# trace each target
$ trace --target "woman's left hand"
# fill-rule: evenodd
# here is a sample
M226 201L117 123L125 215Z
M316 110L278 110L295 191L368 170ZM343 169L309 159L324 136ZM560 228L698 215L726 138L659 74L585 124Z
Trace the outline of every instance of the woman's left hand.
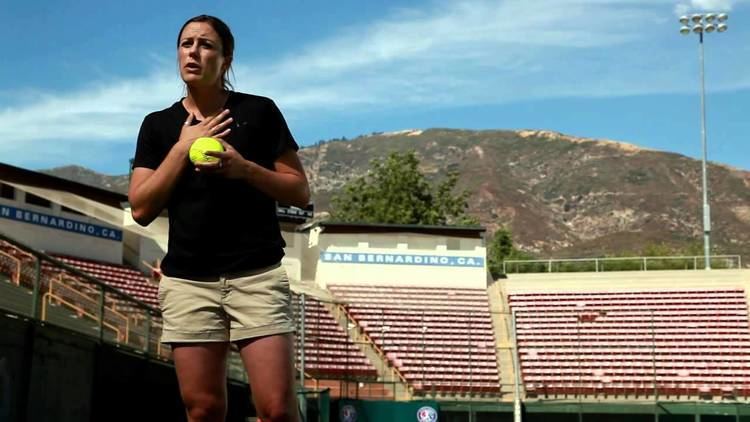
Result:
M196 171L212 174L218 174L231 179L246 179L253 164L244 158L237 150L223 140L217 138L226 150L222 152L216 151L206 151L205 155L219 158L218 162L195 165Z

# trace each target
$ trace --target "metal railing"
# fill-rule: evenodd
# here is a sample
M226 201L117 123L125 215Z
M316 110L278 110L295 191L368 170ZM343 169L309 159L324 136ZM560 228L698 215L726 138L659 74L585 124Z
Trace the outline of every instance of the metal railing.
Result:
M74 288L64 283L62 275L59 279L54 279L50 280L49 289L42 297L42 301L41 320L46 321L47 319L48 308L54 305L64 305L73 311L79 317L84 317L91 321L100 323L100 330L107 328L115 333L117 343L128 343L129 331L129 318L116 310L112 304L109 308L105 305L105 312L102 314L103 318L99 318L96 311L98 304L97 300ZM107 311L115 318L107 318Z
M624 257L586 258L571 258L528 260L509 260L503 261L503 273L577 272L631 271L684 270L696 270L705 269L705 259L703 255L696 256L646 256ZM711 269L742 269L741 255L714 255L710 257Z
M18 294L24 300L15 304L11 310L32 318L79 332L91 337L142 353L148 356L167 361L171 360L171 350L160 342L162 323L161 314L159 310L93 277L89 274L0 233L0 273L7 276L10 287L29 294ZM229 359L229 378L236 381L247 382L247 376L237 350L231 349Z
M308 300L304 303L310 309L304 323L305 335L300 334L302 315L297 315L298 342L297 361L301 360L299 339L304 338L308 344L305 354L305 369L316 380L305 380L312 386L330 388L332 398L382 398L386 396L395 400L424 399L453 400L499 400L509 389L502 385L496 357L493 332L488 332L488 326L491 322L490 312L452 309L457 304L446 299L445 304L439 305L437 310L421 310L399 305L398 309L374 309L366 304L350 310L340 304L330 307L317 305L318 300ZM299 300L295 304L295 313L300 314L304 311ZM362 364L362 358L370 361L370 373ZM339 318L346 317L346 326ZM453 358L460 355L467 358Z
M712 326L723 321L730 327L747 327L747 316L743 321L721 320L743 311L725 310L719 317L710 313L700 314L688 309L679 314L667 304L661 308L630 306L612 310L612 306L600 305L592 299L592 304L581 302L572 307L557 306L554 311L544 311L532 306L511 307L514 334L521 333L519 338L514 338L520 364L516 364L520 374L519 384L525 387L523 398L561 399L581 401L607 398L651 400L655 402L688 401L704 398L747 403L750 399L750 389L741 369L741 360L733 358L743 354L745 332L725 334L726 328Z
M6 271L10 274L10 278L11 282L17 286L20 284L21 272L22 265L20 258L13 256L10 254L0 250L0 264L7 267ZM10 265L6 263L9 261Z

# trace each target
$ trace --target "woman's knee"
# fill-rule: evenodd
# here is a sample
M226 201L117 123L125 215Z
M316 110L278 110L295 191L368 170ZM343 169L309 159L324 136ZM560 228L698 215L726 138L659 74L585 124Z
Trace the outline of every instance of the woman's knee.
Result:
M289 403L284 401L273 401L262 406L262 409L260 409L261 419L264 422L294 422L298 421L297 415L295 412L295 407Z
M204 422L223 421L226 413L226 405L225 401L222 397L205 394L201 394L188 397L184 397L185 406L191 422Z

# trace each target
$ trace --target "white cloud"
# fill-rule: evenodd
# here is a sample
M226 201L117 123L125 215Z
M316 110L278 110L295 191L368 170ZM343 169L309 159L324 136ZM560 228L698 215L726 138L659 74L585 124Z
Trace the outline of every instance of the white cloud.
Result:
M509 81L523 76L530 67L546 67L548 52L600 49L624 44L641 37L633 27L653 22L659 17L653 10L622 0L614 8L612 2L595 2L586 5L571 0L536 0L533 4L523 0L499 2L487 1L456 1L443 3L431 14L412 11L373 24L368 27L345 31L338 37L309 46L276 63L258 68L246 68L237 75L279 98L287 105L296 108L331 106L428 103L436 104L456 102L463 103L494 101L488 93L504 93L497 76ZM273 75L268 78L253 79L253 75ZM558 90L553 88L549 93L554 96ZM503 94L503 99L513 99Z
M481 104L568 96L597 97L666 92L694 92L694 54L685 54L688 43L675 35L677 24L668 18L674 0L600 0L584 3L577 0L444 0L428 10L401 10L371 24L343 30L334 37L311 42L274 63L243 60L242 51L236 54L237 89L274 97L285 111L310 115L338 110ZM67 140L132 144L144 114L168 106L182 93L172 60L162 60L161 69L138 79L105 81L73 93L36 95L33 100L0 109L0 153L7 154L19 141L52 150ZM750 86L747 76L739 72L717 75L713 89L731 89ZM691 0L690 7L718 7L737 3L730 0ZM737 56L735 65L726 65L727 69L745 69Z
M675 1L605 0L582 2L575 0L464 1L444 2L431 13L412 11L360 28L342 32L338 37L312 44L274 64L244 67L238 74L241 81L253 81L251 89L264 91L280 99L287 107L304 110L332 107L392 107L416 105L464 105L567 96L595 97L692 91L693 56L682 55L680 50L689 46L685 38L675 37L678 25L670 19L669 9ZM743 74L720 79L723 85L714 84L711 89L731 89L748 86ZM272 75L265 78L254 75Z
M741 0L692 0L688 1L683 1L678 3L675 7L675 14L679 16L693 12L726 12L731 10L734 4L739 3Z
M72 140L83 141L90 140L103 141L116 139L133 138L133 130L137 131L146 110L154 110L165 107L165 99L175 97L180 91L180 84L176 77L170 77L163 73L158 73L142 79L115 81L88 87L72 94L37 94L20 106L0 110L0 121L5 122L0 128L0 138L13 140L13 144L0 141L0 151L4 151L20 142L37 141L48 150L52 150L58 146L53 144L63 140Z

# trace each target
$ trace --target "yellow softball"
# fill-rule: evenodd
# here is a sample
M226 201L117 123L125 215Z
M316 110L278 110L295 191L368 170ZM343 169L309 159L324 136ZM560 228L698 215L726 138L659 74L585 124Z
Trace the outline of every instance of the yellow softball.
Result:
M204 164L218 162L220 158L211 156L204 154L208 151L215 151L224 152L224 147L217 139L210 137L200 137L193 142L189 151L189 159L194 164Z

